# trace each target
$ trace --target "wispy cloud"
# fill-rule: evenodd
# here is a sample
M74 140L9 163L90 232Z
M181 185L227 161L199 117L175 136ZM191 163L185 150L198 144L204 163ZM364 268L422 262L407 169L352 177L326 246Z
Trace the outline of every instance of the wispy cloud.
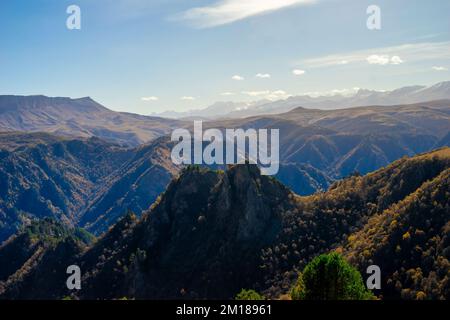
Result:
M336 95L345 96L352 96L356 94L360 89L359 87L352 87L354 88L334 89L329 91L325 91L305 92L298 95L304 96L317 97L336 96ZM383 92L383 90L382 90L378 92Z
M432 69L436 71L448 71L448 68L441 66L433 66Z
M292 96L292 95L283 90L277 90L273 91L269 90L263 90L261 91L243 91L242 94L252 97L257 97L262 98L273 101L277 100L286 99Z
M245 78L239 75L235 75L230 79L237 81L243 81L244 79Z
M306 72L303 70L298 69L294 69L292 72L293 75L298 76L304 75Z
M254 77L262 79L270 79L271 77L271 75L267 73L259 73Z
M370 61L377 61L377 64L400 64L404 61L409 63L414 62L431 60L450 59L450 42L423 42L421 43L403 44L403 45L380 48L375 48L330 55L298 61L297 63L307 66L310 68L318 68L336 66L345 64L362 63L370 63ZM369 61L368 57L372 57Z
M316 2L318 0L221 0L209 6L199 7L192 8L176 16L175 19L186 21L196 27L201 28L209 28L227 24L254 16L264 14L297 5L303 5Z
M180 100L187 101L192 101L196 99L195 97L189 96L184 96L180 98Z
M266 95L270 93L270 91L266 90L262 91L243 91L242 94L254 97L259 96Z
M236 94L232 92L231 92L224 92L219 95L224 96L232 96Z
M147 97L142 97L141 100L147 102L154 101L158 101L159 99L158 97L154 96L149 96Z

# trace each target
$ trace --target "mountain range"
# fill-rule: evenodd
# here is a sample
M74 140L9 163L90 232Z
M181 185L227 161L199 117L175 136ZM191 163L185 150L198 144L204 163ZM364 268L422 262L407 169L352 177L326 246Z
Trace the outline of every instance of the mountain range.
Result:
M180 166L173 163L170 156L173 145L168 134L175 128L191 128L192 122L141 116L111 111L90 99L0 96L0 274L0 299L117 299L125 297L139 299L231 299L243 288L252 288L272 300L286 296L304 266L319 254L335 251L342 255L365 276L365 269L372 264L381 265L383 272L383 288L375 294L382 299L449 299L449 235L450 100L435 100L409 104L364 106L332 110L312 109L297 105L285 112L240 118L224 118L203 122L204 128L280 129L280 172L274 177L262 176L256 165L244 165L217 167ZM65 282L67 264L78 264L83 271L83 289L77 293L66 291ZM397 93L405 99L418 91L425 98L445 87L445 83L431 88L411 88Z
M103 236L95 242L75 229L68 233L65 228L47 220L34 223L0 246L0 264L9 266L0 273L0 299L60 299L64 297L75 299L164 299L173 298L180 299L233 298L241 288L252 288L273 299L288 293L302 267L319 253L333 251L341 253L365 275L365 268L375 262L383 269L383 287L375 294L385 299L449 299L449 232L450 148L444 148L433 152L399 160L388 166L365 176L354 176L336 183L326 192L306 197L300 197L271 177L261 176L256 165L236 165L225 172L196 167L185 168L180 175L172 181L160 199L153 204L140 220L130 212ZM83 271L82 290L70 293L61 279L67 263L79 265Z
M130 209L139 216L152 204L165 189L170 180L178 174L181 168L173 164L170 157L172 144L167 137L161 137L140 146L130 147L134 142L123 144L122 139L106 141L95 136L83 138L67 136L63 137L50 133L33 133L34 126L30 132L0 132L0 241L5 240L23 225L34 219L53 217L69 226L80 226L99 236L104 232ZM450 101L444 100L411 105L363 107L338 110L312 110L299 107L285 114L206 122L204 127L227 128L275 128L280 130L280 170L276 177L299 195L307 195L326 190L335 181L356 173L365 174L381 168L404 156L409 156L450 145ZM56 111L59 107L59 99L56 99Z

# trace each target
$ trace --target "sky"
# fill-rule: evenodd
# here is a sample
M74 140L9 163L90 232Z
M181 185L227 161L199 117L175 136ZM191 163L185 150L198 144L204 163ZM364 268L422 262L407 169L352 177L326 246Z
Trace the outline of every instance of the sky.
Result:
M430 85L450 79L450 0L151 0L0 0L0 94L64 96L75 98L89 96L112 110L149 114L172 110L181 111L206 107L218 101L248 101L264 99L284 99L292 95L309 94L351 93L358 89L389 90L410 85ZM70 15L66 12L69 5L77 5L81 11L81 30L69 30L65 23ZM381 30L369 30L366 23L369 16L366 9L371 5L378 5L381 15Z

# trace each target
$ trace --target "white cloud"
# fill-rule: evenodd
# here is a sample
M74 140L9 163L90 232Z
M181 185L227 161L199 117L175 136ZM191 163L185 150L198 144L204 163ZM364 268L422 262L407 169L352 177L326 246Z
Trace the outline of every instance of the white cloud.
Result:
M311 92L307 92L300 94L302 95L306 95L312 97L322 97L339 95L343 96L347 96L347 97L355 95L360 89L359 87L352 87L354 88L334 89L329 91L325 91L317 92L319 91Z
M237 81L243 81L244 79L245 78L239 75L235 75L230 79Z
M266 73L265 74L263 73L259 73L255 75L257 76L255 77L263 79L267 79L271 78L271 75Z
M186 101L191 101L195 100L195 97L189 96L184 96L179 99Z
M306 72L303 70L298 69L294 69L292 72L293 75L298 76L304 75Z
M367 61L369 64L373 64L384 65L389 64L390 60L388 55L372 55L368 57L367 56Z
M361 88L355 87L354 88L348 89L334 89L329 92L324 94L325 95L338 95L347 96L351 96L357 93L360 89Z
M448 68L441 66L433 66L432 69L436 71L448 71Z
M232 96L236 94L232 92L231 92L224 92L219 95L224 96Z
M274 101L279 100L284 100L290 97L292 97L292 95L282 90L275 90L277 91L273 91L265 97L266 99Z
M259 96L267 95L270 94L270 91L266 90L264 91L243 91L242 94L254 97Z
M283 90L277 90L273 91L267 90L264 90L260 91L243 91L242 94L247 95L251 97L257 97L262 98L273 101L279 100L286 99L292 96L292 95Z
M142 97L141 100L144 101L148 102L151 101L158 101L159 99L158 97L154 96L151 96L147 97Z
M254 16L268 13L292 6L310 4L315 2L318 0L221 0L209 6L191 8L175 17L175 19L186 21L199 28L205 28L214 27L231 23Z
M367 62L370 64L386 65L390 64L394 65L398 65L403 63L403 61L400 57L395 55L395 56L390 57L389 55L369 55L371 56L367 57Z
M380 55L372 55L368 57L367 56L367 61L370 65L371 64L385 65L389 63L389 57L386 55L378 56Z
M390 60L390 63L394 65L398 65L403 63L404 61L398 56L392 56Z
M349 61L345 60L341 60L343 61L340 61L336 64L341 65L345 65L349 64Z
M385 63L384 65L391 64L398 64L408 60L408 63L412 63L420 61L441 60L450 59L450 42L423 42L421 43L405 44L397 46L378 48L374 48L330 55L302 60L295 62L298 64L304 65L310 68L317 68L330 67L338 65L345 61L348 63L367 63L370 56L372 62ZM388 58L390 62L386 62Z

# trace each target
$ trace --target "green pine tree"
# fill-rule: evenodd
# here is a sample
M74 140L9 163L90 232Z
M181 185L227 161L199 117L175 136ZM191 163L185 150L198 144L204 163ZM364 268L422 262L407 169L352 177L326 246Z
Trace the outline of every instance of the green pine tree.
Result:
M342 256L336 253L322 255L317 257L307 265L299 276L297 283L291 291L291 296L293 300L369 300L374 299L373 293L366 289L361 274L344 260Z

